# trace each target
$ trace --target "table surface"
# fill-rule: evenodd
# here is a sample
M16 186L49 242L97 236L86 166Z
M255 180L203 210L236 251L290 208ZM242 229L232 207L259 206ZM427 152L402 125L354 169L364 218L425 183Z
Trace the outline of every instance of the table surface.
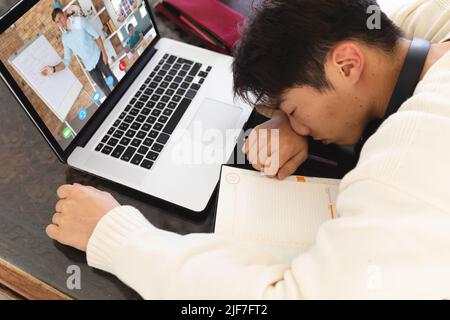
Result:
M139 295L113 276L87 266L85 254L74 249L60 245L48 238L45 233L45 227L51 220L57 199L56 194L57 187L63 184L76 182L91 185L112 193L121 204L128 204L140 209L147 219L157 227L182 234L204 232L212 232L214 228L214 206L217 194L213 195L211 202L200 219L193 219L185 212L177 208L161 204L160 202L131 190L77 171L59 162L2 81L0 87L0 254L0 283L26 298L69 299L140 299ZM344 168L333 168L315 163L307 163L301 168L300 173L317 176L341 177L348 170ZM157 15L156 19L162 35L196 44L195 40L186 37L163 18ZM66 284L69 275L66 270L75 264L81 271L81 289L70 290ZM248 0L230 0L225 2L243 14L248 14L250 7ZM254 113L249 123L251 127L265 119ZM0 5L1 13L14 2L5 0ZM13 297L14 293L6 291L6 296Z

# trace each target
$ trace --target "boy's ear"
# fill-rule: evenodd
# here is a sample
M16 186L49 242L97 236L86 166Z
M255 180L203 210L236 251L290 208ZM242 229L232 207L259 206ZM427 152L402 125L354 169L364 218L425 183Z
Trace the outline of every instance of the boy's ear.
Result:
M341 80L348 81L352 84L356 84L360 80L364 67L364 55L358 44L350 41L346 41L339 44L331 50L330 55L330 60L329 61L334 71L338 73Z

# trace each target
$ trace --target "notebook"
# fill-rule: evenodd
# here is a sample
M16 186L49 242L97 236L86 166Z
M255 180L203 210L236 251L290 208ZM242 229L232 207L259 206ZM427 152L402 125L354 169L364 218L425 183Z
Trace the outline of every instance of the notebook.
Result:
M263 245L268 250L282 263L288 263L296 256L312 247L321 224L339 217L335 209L340 180L296 176L292 176L282 181L264 176L259 172L223 166L221 176L215 228L215 233L235 239L247 241L255 241Z

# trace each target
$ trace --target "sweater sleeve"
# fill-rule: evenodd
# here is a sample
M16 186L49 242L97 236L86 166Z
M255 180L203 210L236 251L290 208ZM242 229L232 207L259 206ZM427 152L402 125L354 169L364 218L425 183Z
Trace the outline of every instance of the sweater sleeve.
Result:
M349 188L340 195L339 209L347 212L349 216L325 224L320 229L315 246L309 251L299 255L289 264L280 264L261 244L250 242L241 242L211 234L193 234L182 236L154 228L135 208L125 206L114 209L101 220L89 242L87 256L89 265L112 273L146 299L324 299L423 298L425 293L427 298L443 299L450 284L447 269L438 267L450 265L450 257L441 247L430 245L440 236L443 242L450 242L448 233L449 219L430 208L424 208L422 202L399 192L394 188L371 181L366 181ZM394 203L385 202L387 193L394 199ZM416 207L413 213L403 208ZM389 210L384 210L386 203L390 205ZM422 210L428 215L421 214Z
M402 7L391 14L390 17L394 22L398 26L403 30L408 38L418 37L430 40L433 44L450 40L450 0L417 0Z

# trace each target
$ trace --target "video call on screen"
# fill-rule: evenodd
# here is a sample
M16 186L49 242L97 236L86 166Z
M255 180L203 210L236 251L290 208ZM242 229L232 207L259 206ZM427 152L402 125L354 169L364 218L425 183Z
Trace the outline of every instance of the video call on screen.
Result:
M156 37L156 30L143 0L87 0L69 1L41 0L9 28L0 35L0 58L16 82L60 145L62 149L66 148L96 111L100 108L103 102Z

